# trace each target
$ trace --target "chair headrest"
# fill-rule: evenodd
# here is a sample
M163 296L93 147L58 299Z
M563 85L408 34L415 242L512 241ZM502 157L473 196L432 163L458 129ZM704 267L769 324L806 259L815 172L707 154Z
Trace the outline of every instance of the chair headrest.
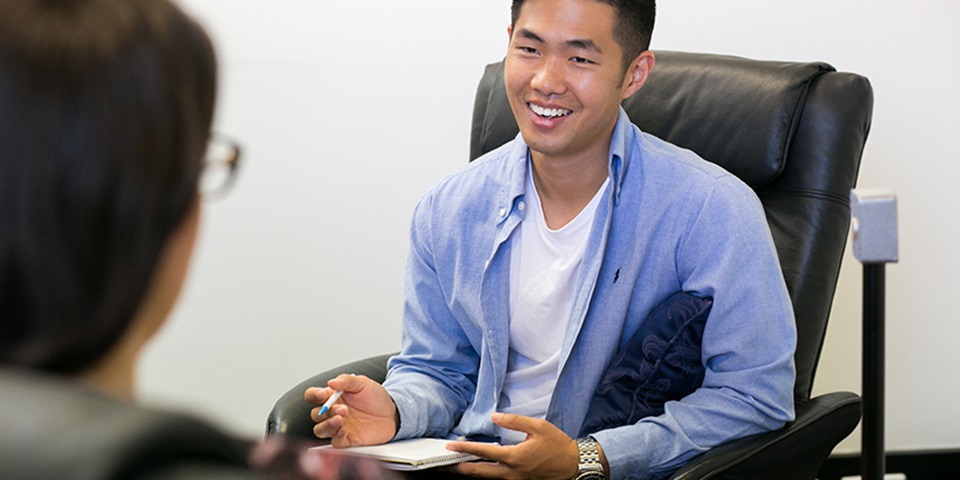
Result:
M680 146L694 151L704 158L720 165L754 188L770 182L784 169L793 133L799 120L810 83L821 74L835 70L823 62L801 63L761 61L721 55L660 51L656 53L656 65L645 86L622 104L631 120L643 130ZM477 106L486 105L475 110L472 159L512 139L518 131L503 86L503 67L501 62L488 66L478 91Z

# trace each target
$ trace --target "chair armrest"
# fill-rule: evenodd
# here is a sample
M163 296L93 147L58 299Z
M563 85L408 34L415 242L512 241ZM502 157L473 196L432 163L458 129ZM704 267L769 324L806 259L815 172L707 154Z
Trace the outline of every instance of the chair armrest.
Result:
M391 353L372 357L346 364L313 376L295 386L281 396L268 416L266 430L267 436L278 435L299 439L317 440L313 434L314 423L310 417L310 411L317 406L304 401L304 393L307 388L317 386L326 386L328 381L343 373L350 373L366 376L381 383L385 380L387 368L387 360L396 353Z
M850 392L834 392L796 403L796 419L779 430L746 437L717 447L695 458L672 476L673 480L718 479L745 479L812 480L816 478L820 466L836 445L853 431L860 419L860 397Z
M796 420L779 430L746 437L715 448L693 459L670 478L676 480L766 478L785 480L811 480L815 478L821 464L839 442L853 431L860 419L860 398L851 392L833 392L796 404ZM363 375L382 383L386 376L386 363L395 352L368 358L340 366L309 378L289 390L279 398L267 419L266 434L282 436L300 440L315 440L310 412L316 405L306 402L303 397L306 389L313 386L325 386L329 380L344 372Z

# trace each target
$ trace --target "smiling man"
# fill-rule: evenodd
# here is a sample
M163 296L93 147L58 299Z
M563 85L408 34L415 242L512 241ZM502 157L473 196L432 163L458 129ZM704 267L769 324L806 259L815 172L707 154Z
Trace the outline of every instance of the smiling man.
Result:
M777 428L793 418L795 328L792 310L762 208L751 189L727 172L687 151L639 131L620 107L620 102L640 90L656 62L648 47L655 14L654 0L514 0L504 74L506 91L521 135L435 186L417 205L412 224L406 284L402 352L391 360L383 386L363 377L341 376L305 393L307 400L322 404L336 389L346 392L328 414L313 412L316 436L332 438L334 446L365 445L418 436L497 438L501 446L458 441L447 446L490 460L457 465L454 471L471 476L521 478L655 478L667 474L697 454L738 437ZM658 321L656 307L679 293L710 304L694 362L702 375L690 392L669 401L656 413L631 422L597 423L599 385L613 358L633 344L630 340Z

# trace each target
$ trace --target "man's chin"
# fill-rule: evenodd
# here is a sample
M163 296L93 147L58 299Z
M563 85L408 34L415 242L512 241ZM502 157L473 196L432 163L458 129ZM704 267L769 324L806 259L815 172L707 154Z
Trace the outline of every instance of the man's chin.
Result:
M562 156L567 150L566 145L556 142L546 141L545 139L536 137L528 138L525 134L523 137L525 142L531 151L531 152L541 156Z

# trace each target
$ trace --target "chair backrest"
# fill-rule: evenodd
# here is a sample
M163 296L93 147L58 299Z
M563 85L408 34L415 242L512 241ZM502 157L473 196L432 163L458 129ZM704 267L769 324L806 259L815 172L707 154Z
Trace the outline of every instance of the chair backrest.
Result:
M722 55L656 51L656 65L644 88L622 103L632 121L644 131L694 151L709 161L719 164L754 188L764 206L796 314L798 334L795 398L802 401L809 398L830 312L850 222L849 191L855 187L862 152L869 131L873 99L872 89L867 79L856 74L836 72L829 64L760 61ZM474 110L470 156L472 160L514 138L518 132L503 86L503 62L488 65L478 88Z

